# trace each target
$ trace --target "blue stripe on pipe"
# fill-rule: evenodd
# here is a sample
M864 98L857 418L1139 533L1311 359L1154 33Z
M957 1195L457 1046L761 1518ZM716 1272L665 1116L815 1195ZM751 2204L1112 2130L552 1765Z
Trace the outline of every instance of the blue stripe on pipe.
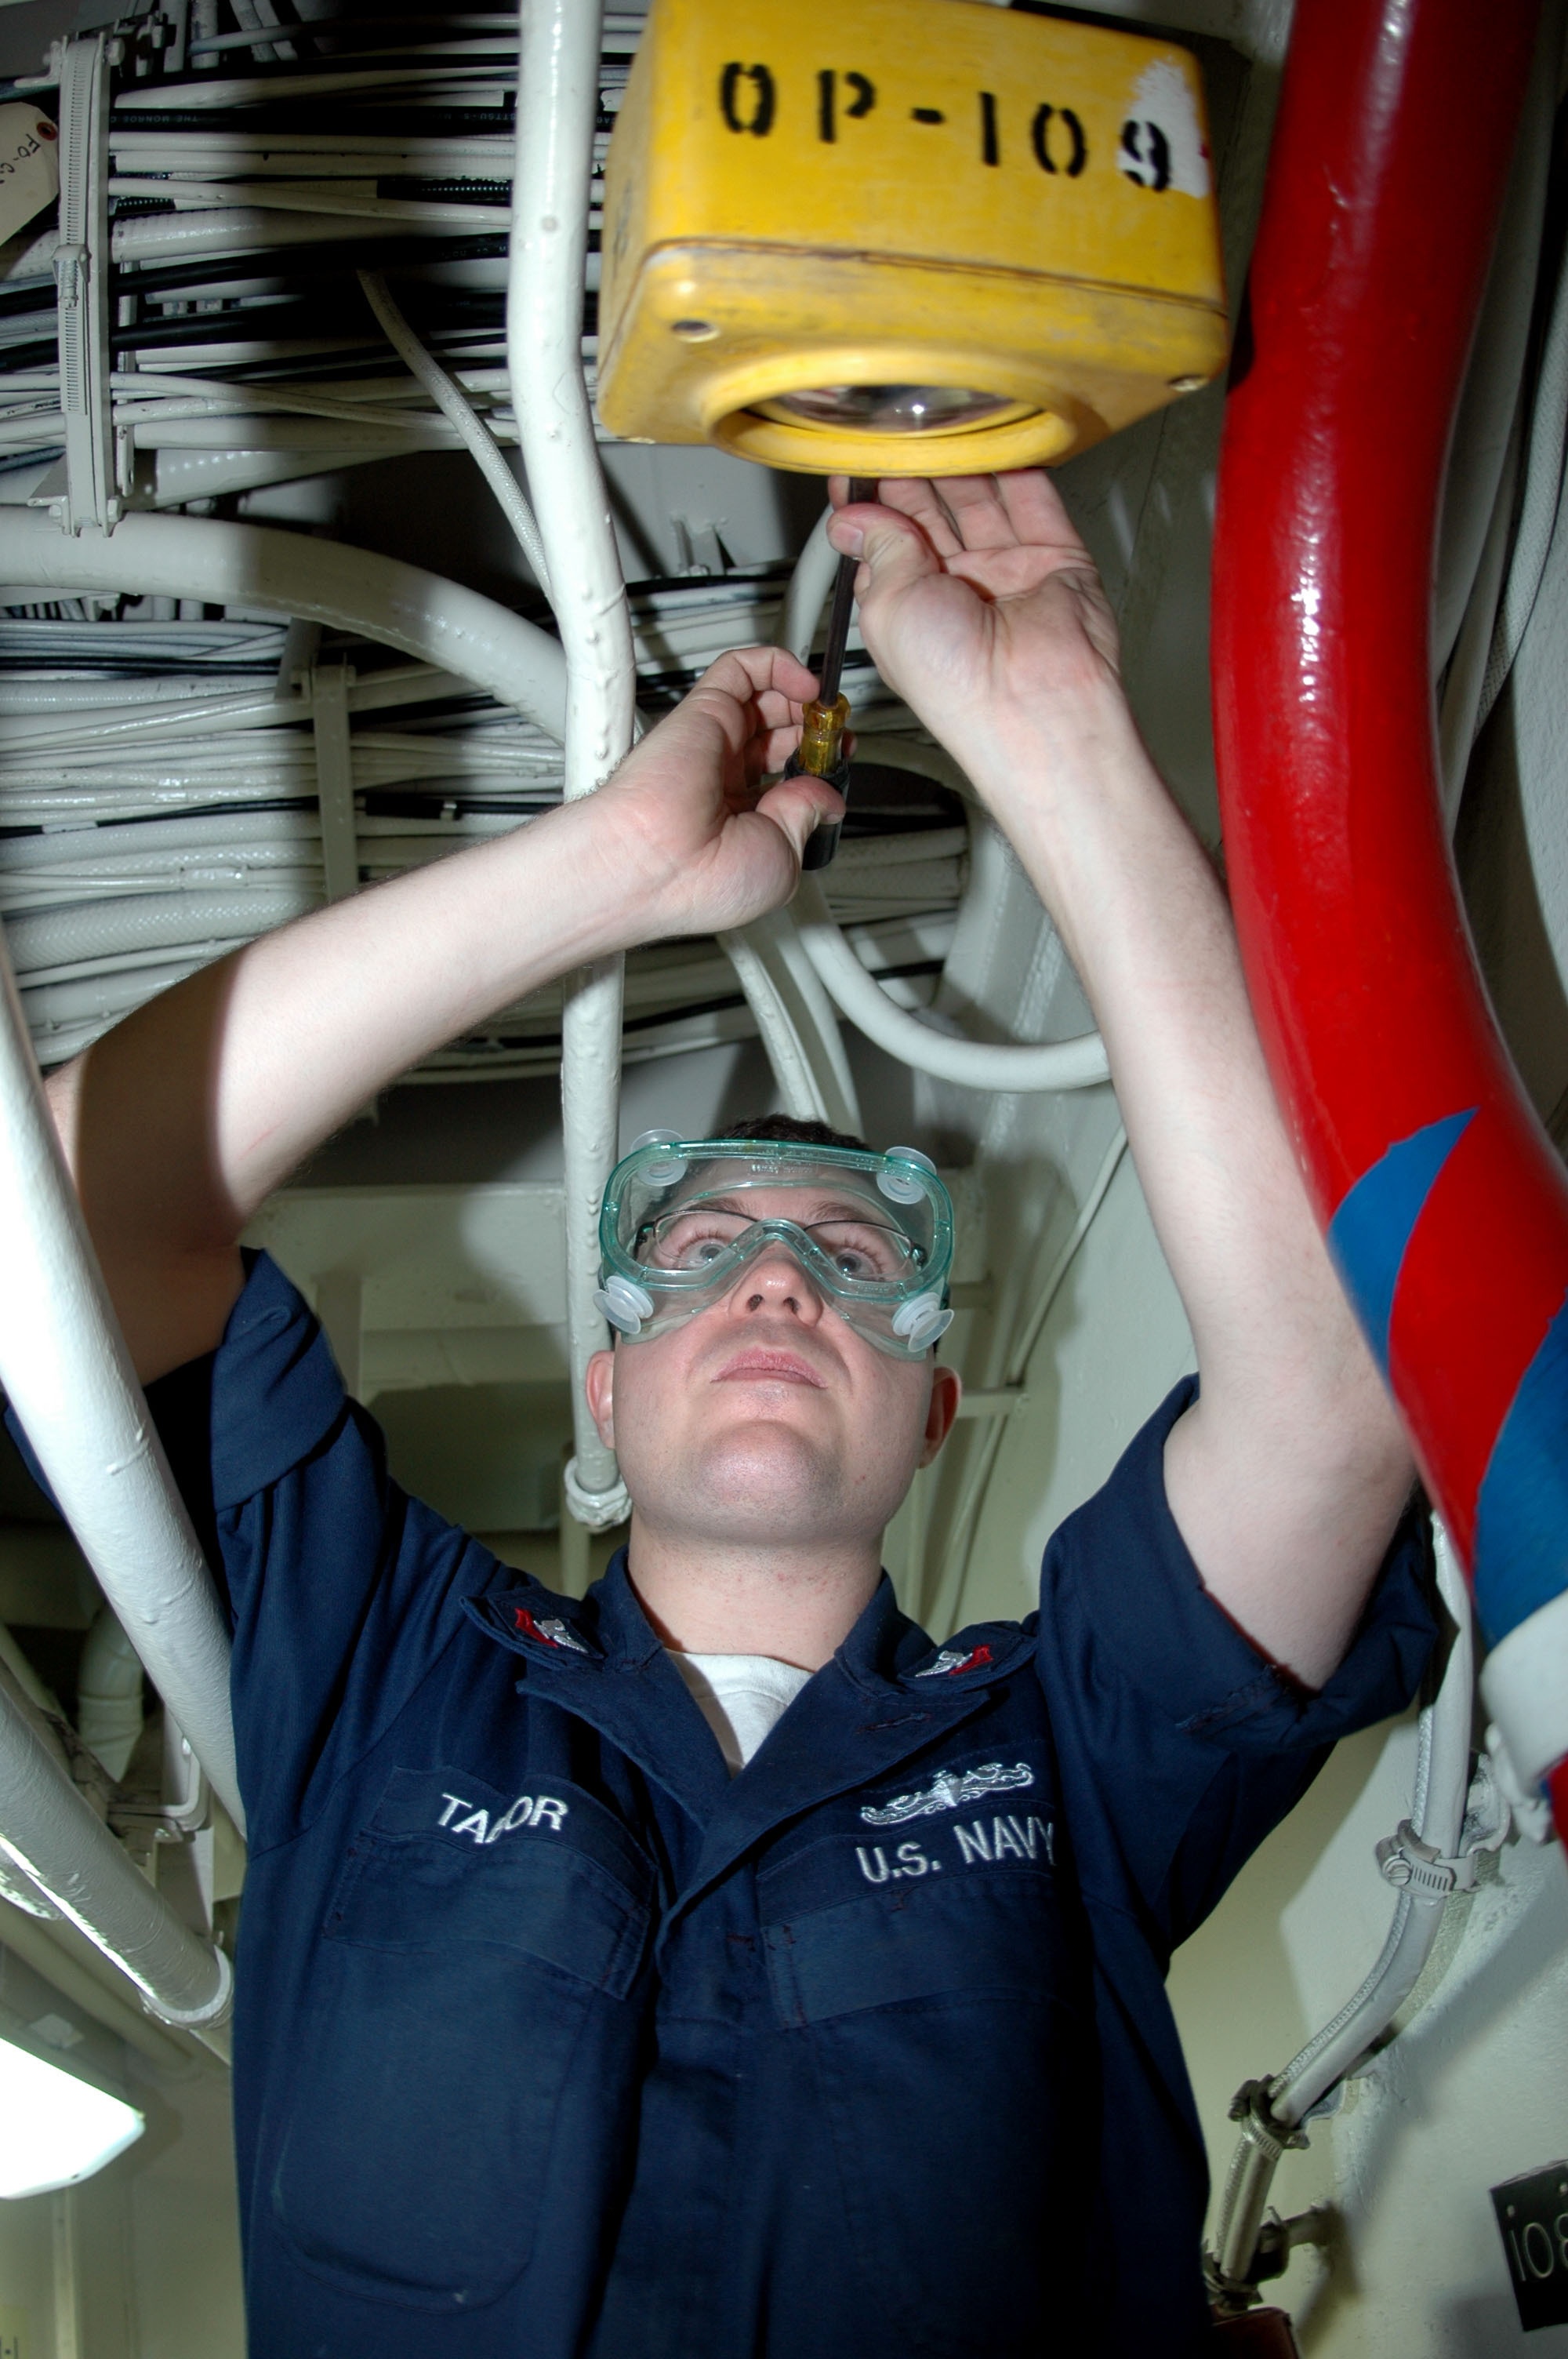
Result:
M1476 1111L1473 1107L1424 1126L1392 1146L1365 1171L1342 1200L1327 1229L1328 1247L1352 1296L1370 1343L1386 1376L1393 1298L1405 1252L1433 1186Z
M1565 1299L1523 1376L1496 1439L1477 1497L1474 1571L1476 1606L1487 1637L1493 1644L1568 1587L1568 1304Z

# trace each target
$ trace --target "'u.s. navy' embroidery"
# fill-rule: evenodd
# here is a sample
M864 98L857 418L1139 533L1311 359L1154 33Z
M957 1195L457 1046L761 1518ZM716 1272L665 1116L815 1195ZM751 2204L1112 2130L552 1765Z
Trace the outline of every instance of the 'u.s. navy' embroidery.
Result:
M859 1813L864 1822L875 1825L891 1825L961 1808L990 1793L1030 1787L1035 1783L1034 1771L1022 1761L1009 1767L995 1761L961 1773L941 1770L928 1786L894 1798L883 1807L863 1806Z

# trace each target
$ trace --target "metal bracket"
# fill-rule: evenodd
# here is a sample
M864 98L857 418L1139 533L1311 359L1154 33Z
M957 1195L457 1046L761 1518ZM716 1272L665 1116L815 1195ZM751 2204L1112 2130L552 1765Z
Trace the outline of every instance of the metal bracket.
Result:
M59 241L55 258L58 296L58 346L65 434L66 496L55 508L64 529L75 536L89 525L109 533L123 512L116 488L110 397L108 299L110 246L107 205L110 69L123 52L121 42L100 33L66 42L59 67Z
M1417 1835L1410 1821L1401 1821L1394 1836L1379 1841L1374 1850L1380 1872L1391 1886L1426 1898L1443 1900L1455 1891L1475 1888L1481 1857L1500 1848L1512 1828L1511 1811L1485 1753L1478 1757L1467 1798L1460 1853L1448 1858Z

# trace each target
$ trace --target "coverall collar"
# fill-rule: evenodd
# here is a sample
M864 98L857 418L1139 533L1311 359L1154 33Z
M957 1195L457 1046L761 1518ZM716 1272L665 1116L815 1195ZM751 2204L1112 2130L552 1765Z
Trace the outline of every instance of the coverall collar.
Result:
M678 1801L705 1831L697 1871L677 1905L687 1906L752 1845L793 1815L883 1777L980 1708L997 1680L1016 1669L1033 1643L1017 1625L980 1625L938 1648L900 1608L886 1572L838 1650L807 1682L751 1764L732 1779L709 1729L649 1623L630 1581L623 1549L583 1600L562 1599L533 1582L465 1601L470 1617L523 1661L518 1693L554 1703L595 1726Z

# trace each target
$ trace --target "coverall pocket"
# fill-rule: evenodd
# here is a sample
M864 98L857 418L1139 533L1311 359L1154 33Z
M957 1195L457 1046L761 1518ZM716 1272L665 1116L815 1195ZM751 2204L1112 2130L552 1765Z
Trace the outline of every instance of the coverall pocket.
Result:
M470 1777L462 1781L472 1837L433 1823L423 1789L442 1799L438 1773L400 1773L373 1828L354 1838L329 1908L292 2114L284 2134L272 2187L274 2212L289 2243L316 2273L355 2295L450 2314L494 2300L529 2262L561 2093L591 2013L627 1996L646 1943L650 1879L644 1864L602 1805L562 1782L523 1811Z
M1087 2223L1082 2190L1093 2180L1087 2071L1094 2034L1055 1882L1049 1873L1029 1870L924 1881L826 1908L764 1928L776 2016L802 2038L837 2155L842 2194L869 2313L879 2333L895 2331L901 2350L948 2359L1036 2359L1080 2269Z

